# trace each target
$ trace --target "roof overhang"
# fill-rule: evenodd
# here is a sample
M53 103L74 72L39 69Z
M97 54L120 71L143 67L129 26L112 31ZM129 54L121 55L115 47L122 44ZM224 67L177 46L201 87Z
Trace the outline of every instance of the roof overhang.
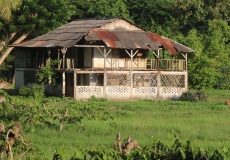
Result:
M171 55L176 54L180 52L185 53L193 52L195 51L181 44L170 39L166 38L154 33L143 30L116 30L100 29L100 26L110 23L116 20L122 18L115 18L113 19L107 19L97 20L93 19L83 20L79 20L73 21L54 30L48 33L28 41L17 44L12 45L13 47L36 48L64 48L75 47L79 44L78 42L82 40L89 42L87 45L92 44L98 44L93 42L101 41L103 45L110 48L129 49L137 49L154 50L165 49L169 50ZM89 45L93 48L95 46ZM77 46L79 47L83 47L83 46Z

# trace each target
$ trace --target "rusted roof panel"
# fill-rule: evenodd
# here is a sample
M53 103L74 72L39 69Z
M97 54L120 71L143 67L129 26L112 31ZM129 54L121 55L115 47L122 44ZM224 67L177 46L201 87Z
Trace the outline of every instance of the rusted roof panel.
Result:
M148 37L152 40L150 41L155 41L161 43L164 48L168 50L170 50L168 51L172 54L176 54L178 52L174 47L174 46L170 40L162 37L158 35L151 32L149 32L147 33Z
M103 40L107 47L114 48L124 48L131 49L140 48L149 49L149 47L144 44L143 40L146 40L146 37L145 32L131 31L126 31L128 30L123 31L113 30L91 30L85 37L85 38L87 41L96 40ZM141 36L142 34L142 38ZM143 37L144 35L144 39Z
M108 30L94 29L96 30L91 30L85 37L86 42L87 41L103 41L107 47L114 48L138 49L136 48L144 49L148 49L157 50L161 47L168 50L171 54L175 54L179 52L193 52L195 51L181 44L159 35L151 32L142 31L114 30Z
M125 30L121 31L117 30L99 30L95 29L97 30L91 30L85 37L85 38L87 41L96 40L103 40L107 47L116 48L136 49L137 48L144 49L148 49L157 50L162 44L156 41L151 40L147 35L145 31L131 31Z

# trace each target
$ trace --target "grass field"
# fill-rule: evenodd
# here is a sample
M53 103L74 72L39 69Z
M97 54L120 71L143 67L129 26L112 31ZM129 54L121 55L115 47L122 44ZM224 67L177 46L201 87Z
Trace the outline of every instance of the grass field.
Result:
M171 146L171 138L175 133L180 137L181 141L191 140L198 147L214 150L225 146L230 147L230 106L223 105L225 101L230 98L230 90L207 90L208 97L208 101L204 102L195 102L173 101L152 101L148 100L136 101L104 101L100 102L94 101L87 102L81 101L66 100L62 102L47 104L48 108L56 108L80 106L96 107L100 106L106 110L112 118L109 118L105 120L96 119L92 120L84 120L80 123L74 124L65 124L62 132L58 132L59 126L58 121L51 120L54 125L44 127L35 127L33 130L27 131L27 133L31 143L39 147L44 153L46 158L51 159L56 148L64 148L68 154L73 155L76 148L84 147L85 148L91 149L99 147L112 147L115 143L115 138L117 133L120 132L123 139L131 134L133 139L137 140L140 146L152 145L152 137L160 138L163 143Z

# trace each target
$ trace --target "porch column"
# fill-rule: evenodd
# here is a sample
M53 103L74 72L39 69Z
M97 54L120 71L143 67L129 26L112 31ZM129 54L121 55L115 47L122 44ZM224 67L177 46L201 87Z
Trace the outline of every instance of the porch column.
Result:
M61 50L59 48L58 51L58 68L59 70L61 66L60 55Z
M185 90L187 93L188 87L188 76L187 63L187 54L183 54L182 52L182 55L185 59L186 63L185 61L186 64L185 65L186 74L185 72Z
M106 98L106 93L107 81L106 68L106 48L104 48L103 57L104 55L104 79L103 88L104 98Z
M125 50L128 55L129 55L131 59L131 63L130 76L130 99L132 99L133 95L133 57L136 55L139 50L138 50L134 53L133 54L133 49L131 49L130 53L126 50Z
M109 54L111 51L111 49L107 52L105 47L103 47L104 49L102 53L102 51L98 46L97 48L102 55L103 55L104 59L104 77L103 90L104 98L106 98L106 94L107 80L107 76L106 73L107 75L106 70L106 58Z
M133 55L134 57L133 53L133 49L131 49L131 65L130 78L130 82L131 80L130 85L130 99L132 99L133 95Z
M185 63L185 69L187 72L187 54L183 54L182 52L182 55L185 59L186 63L185 61L186 65Z
M48 58L46 62L46 66L50 66L51 64L51 51L52 50L48 49L47 48ZM48 84L51 84L51 77L48 77Z
M76 95L77 85L77 74L74 70L74 78L73 83L74 81L73 85L74 83L74 99L76 99Z
M35 68L40 68L40 64L39 60L38 56L39 58L39 50L36 50L35 55L36 53L36 57ZM35 73L35 83L38 83L37 73L36 75ZM14 73L14 75L15 75L15 74ZM15 81L15 78L14 79Z
M185 92L189 91L188 90L188 71L186 71L185 76Z
M39 54L39 50L36 50L35 55L36 53L36 61L35 68L41 67L39 65L39 60L38 56Z
M65 77L65 72L62 72L62 96L65 97L65 88L66 84Z
M44 48L42 51L42 56L41 67L44 67L45 66L44 61L45 56L44 55Z
M63 59L63 69L65 69L65 57L67 50L67 48L62 48L61 51L62 51Z

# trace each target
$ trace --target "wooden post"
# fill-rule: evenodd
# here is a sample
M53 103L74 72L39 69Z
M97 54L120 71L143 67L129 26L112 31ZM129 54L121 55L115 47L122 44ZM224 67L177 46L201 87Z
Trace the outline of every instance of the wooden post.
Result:
M67 48L62 48L61 51L62 51L63 59L63 70L65 67L65 57L67 50Z
M182 55L185 59L186 62L185 67L186 72L187 70L187 54L183 54L182 52Z
M186 56L186 70L185 83L185 90L187 93L188 89L188 74L187 61L187 53Z
M133 58L137 53L139 50L138 50L134 53L133 54L133 50L132 48L130 53L126 50L125 50L128 55L129 55L131 59L131 63L130 76L130 99L132 99L133 93L132 95L133 89Z
M103 85L104 98L108 97L106 95L106 93L107 81L106 68L106 48L104 48L103 57L104 55L104 87Z
M65 77L65 72L62 72L62 96L65 97L65 88L66 84Z
M74 83L74 99L76 99L76 95L77 83L77 75L75 71L75 69L73 73L74 73L74 78L73 83L74 81L73 85Z
M51 64L51 51L52 50L48 49L47 48L48 58L46 62L46 66L50 66ZM51 84L51 77L48 77L48 84Z
M60 59L60 52L61 52L59 48L58 50L58 68L59 70L61 66Z
M104 59L104 77L103 90L104 94L103 92L104 95L103 95L105 99L107 97L106 94L107 81L106 68L106 58L109 54L111 52L111 48L108 52L106 52L106 48L104 46L103 49L104 47L103 53L99 47L97 47L97 48L102 55L103 55Z
M130 78L130 99L132 99L133 95L133 55L134 57L133 53L133 49L131 49L131 65Z
M39 61L38 57L39 53L39 50L36 50L36 54L35 52L36 56L36 61L35 68L41 67L39 65Z
M42 59L41 64L42 62L41 67L42 67L46 66L44 64L44 50L43 48L42 55Z
M188 88L188 75L187 62L187 54L183 54L182 52L182 55L185 59L186 62L185 67L186 72L185 70L186 73L185 74L185 92L187 92Z
M187 65L187 54L185 54L186 60L186 72L188 70Z
M185 76L185 92L189 91L188 90L188 71L186 71Z

